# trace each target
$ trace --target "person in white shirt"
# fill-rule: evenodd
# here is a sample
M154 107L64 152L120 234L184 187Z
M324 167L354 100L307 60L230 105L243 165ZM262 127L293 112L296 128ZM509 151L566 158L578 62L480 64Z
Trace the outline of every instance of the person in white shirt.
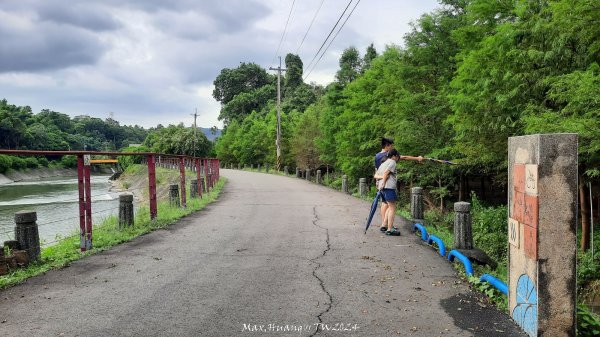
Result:
M391 236L400 236L400 231L393 227L394 217L395 219L396 204L398 197L396 189L397 185L396 170L396 164L398 160L415 160L420 162L424 159L421 157L401 156L396 149L392 149L388 154L388 159L381 164L374 176L375 179L378 180L378 190L380 190L387 205L385 216L383 223L387 223L387 229L384 234Z

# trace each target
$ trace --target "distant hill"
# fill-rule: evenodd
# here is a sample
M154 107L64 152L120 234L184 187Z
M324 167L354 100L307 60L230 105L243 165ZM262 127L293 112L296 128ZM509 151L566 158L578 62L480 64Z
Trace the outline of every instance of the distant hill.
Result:
M214 136L211 132L211 129L209 128L205 128L199 127L199 128L210 141L214 141L215 139L221 135L221 130L219 129L216 130L216 134Z

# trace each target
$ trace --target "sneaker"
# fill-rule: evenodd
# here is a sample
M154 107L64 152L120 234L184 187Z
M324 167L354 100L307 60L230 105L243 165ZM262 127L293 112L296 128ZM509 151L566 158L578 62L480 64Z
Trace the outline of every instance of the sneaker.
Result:
M393 228L392 231L387 231L384 233L388 236L399 236L401 235L400 231L399 231L395 228Z
M381 228L380 226L380 231L382 232L386 232L387 230L387 226L382 226ZM394 226L393 229L395 231L399 230Z

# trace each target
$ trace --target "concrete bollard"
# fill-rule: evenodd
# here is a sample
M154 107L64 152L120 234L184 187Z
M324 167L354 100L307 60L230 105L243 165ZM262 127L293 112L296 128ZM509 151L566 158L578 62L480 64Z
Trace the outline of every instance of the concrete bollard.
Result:
M241 168L241 164L238 163L237 168L239 171Z
M250 170L253 170L254 169L254 165L252 164L250 164Z
M171 184L169 188L169 196L170 206L173 207L180 207L179 189L179 185L175 184Z
M267 162L267 164L265 164L265 167L266 173L269 173L270 166Z
M36 221L37 221L37 213L32 211L20 211L15 214L14 218L16 223L15 230L15 241L17 241L19 246L18 249L26 251L30 261L36 261L40 259L40 242L38 228Z
M257 171L260 172L261 172L261 166L259 163L257 166Z
M322 175L321 170L317 170L316 173L316 182L317 184L321 184L322 182Z
M424 208L423 197L423 188L419 187L413 187L411 190L411 215L413 223L419 223L424 225L424 217L423 212Z
M192 180L191 179L190 188L190 197L193 198L197 197L198 195L198 180L196 179Z
M284 173L286 176L289 175L289 170L288 166L284 166Z
M347 193L349 193L348 184L348 179L347 175L343 175L342 178L342 192Z
M301 178L301 172L300 168L297 167L296 170L296 176L297 178Z
M362 197L366 195L366 178L359 178L359 195Z
M133 198L133 194L123 194L119 196L119 229L123 229L126 227L130 227L134 225L134 215Z
M454 226L454 249L473 249L473 244L471 222L471 204L467 202L458 202L454 204L455 217Z
M311 180L311 170L307 168L305 171L305 179L309 181Z

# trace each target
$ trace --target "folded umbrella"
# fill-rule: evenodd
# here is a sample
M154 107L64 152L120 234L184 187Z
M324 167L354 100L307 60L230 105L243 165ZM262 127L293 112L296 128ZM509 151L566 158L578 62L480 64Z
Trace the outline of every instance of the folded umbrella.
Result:
M375 213L376 212L378 203L380 198L384 199L383 198L382 192L379 190L375 196L371 206L369 216L368 216L365 228L365 235L371 223Z

